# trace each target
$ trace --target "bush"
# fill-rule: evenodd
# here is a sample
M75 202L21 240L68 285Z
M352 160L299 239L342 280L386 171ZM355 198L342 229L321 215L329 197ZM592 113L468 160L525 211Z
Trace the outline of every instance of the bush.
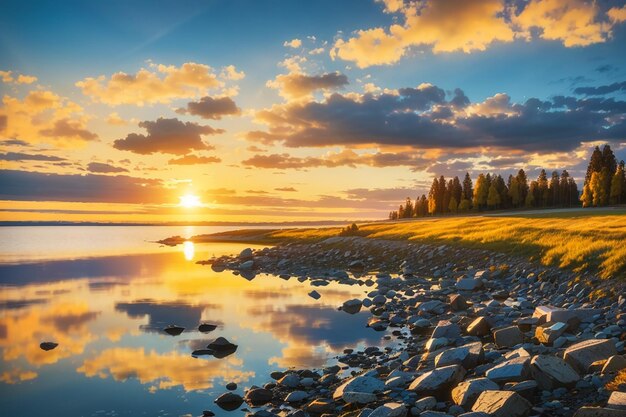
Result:
M339 236L361 236L362 234L359 230L359 229L356 223L352 223L352 224L344 228L340 231Z

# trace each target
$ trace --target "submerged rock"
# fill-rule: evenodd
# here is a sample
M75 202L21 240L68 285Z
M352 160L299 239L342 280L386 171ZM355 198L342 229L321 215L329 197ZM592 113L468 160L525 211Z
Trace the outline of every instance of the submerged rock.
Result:
M203 323L199 325L198 329L199 331L204 333L206 332L210 332L216 329L219 326L212 324L207 323Z
M227 392L219 396L214 402L221 408L227 411L232 411L240 407L244 402L243 398L239 395L231 392Z
M177 336L181 334L185 329L186 328L174 325L170 325L163 329L163 331L172 336Z
M40 348L45 351L49 351L55 349L58 345L58 343L52 342L43 342L41 343L40 344Z

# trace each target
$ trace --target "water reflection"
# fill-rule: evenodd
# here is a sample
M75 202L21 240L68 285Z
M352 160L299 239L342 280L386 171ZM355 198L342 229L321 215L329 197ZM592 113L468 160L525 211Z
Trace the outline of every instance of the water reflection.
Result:
M305 283L262 275L251 281L227 272L218 273L192 260L239 252L244 246L232 244L189 245L175 251L0 266L0 404L12 417L38 414L40 404L45 403L51 415L89 415L98 410L135 415L140 412L155 416L161 409L173 415L197 414L223 391L223 384L232 381L249 386L266 382L272 370L289 367L322 366L337 352L358 342L379 345L381 334L365 328L366 314L347 315L336 309L345 299L362 296L366 288L334 285L317 289L322 295L321 300L313 300L306 294L312 289ZM192 357L191 352L206 347L211 338L221 336L240 346L236 352L219 359L213 356ZM180 336L172 337L161 331L171 323L186 328ZM58 398L70 391L77 393L70 409L60 405ZM207 334L197 331L198 325L203 322L217 324L217 329ZM58 348L47 352L38 348L41 341L59 342Z

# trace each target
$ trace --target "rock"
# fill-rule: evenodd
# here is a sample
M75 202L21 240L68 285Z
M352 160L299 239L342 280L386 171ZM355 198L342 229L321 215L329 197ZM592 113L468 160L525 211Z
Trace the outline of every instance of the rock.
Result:
M532 316L539 319L539 324L546 322L562 322L567 323L570 319L575 318L583 322L593 322L593 317L600 313L600 310L583 308L577 309L566 309L549 306L537 306Z
M626 392L613 391L608 399L607 408L622 410L626 410Z
M216 325L207 323L203 323L199 325L198 329L199 331L204 333L213 331L214 330L219 326Z
M470 335L476 336L480 337L489 334L491 327L486 318L484 317L480 317L476 319L467 327L466 332Z
M308 398L308 394L304 391L294 391L290 393L289 393L285 399L285 402L290 403L300 402Z
M246 248L242 250L239 255L239 259L243 260L247 260L253 257L253 253L251 248Z
M219 396L214 402L221 408L227 411L232 411L240 407L243 403L243 398L239 395L231 392L227 392Z
M174 325L170 325L163 329L164 331L165 332L172 336L177 336L181 334L185 329L185 328L178 326Z
M446 400L450 398L450 389L461 381L465 374L465 369L459 365L452 365L440 368L437 368L422 375L415 379L410 385L408 390L416 392L419 395L431 395L435 397L439 400Z
M556 339L562 335L567 329L567 324L562 322L558 322L554 323L549 322L537 327L535 332L535 336L540 343L548 345L552 345Z
M246 392L244 399L247 403L254 406L258 406L263 405L269 402L273 399L273 391L263 388L254 388Z
M52 342L43 342L41 343L40 344L40 348L45 351L49 351L55 349L58 345L58 343Z
M402 404L398 403L385 403L385 404L375 409L368 417L403 417L406 415L407 411L406 407Z
M209 410L203 410L202 415L204 417L211 417L215 416L215 413Z
M223 337L219 337L217 338L207 345L207 348L212 350L216 352L225 351L230 351L234 349L236 350L238 346L230 342L226 339Z
M467 344L457 348L453 348L445 350L435 357L435 367L441 367L456 364L462 365L464 369L469 370L475 368L484 358L484 352L481 342L476 342Z
M226 385L226 389L227 389L231 391L236 390L238 386L237 385L235 382L231 382Z
M358 299L353 299L351 300L345 301L342 306L342 310L350 314L354 314L358 313L361 309L362 305L362 301Z
M428 396L428 397L421 398L421 399L415 402L414 407L416 409L417 413L421 413L424 411L431 410L435 408L437 404L437 402L436 398L432 396Z
M443 337L439 338L431 338L426 342L425 347L426 351L431 352L437 351L438 350L450 344L450 339Z
M529 367L530 357L518 357L506 361L497 365L486 372L486 377L493 381L498 383L513 382L520 382L530 378L530 372Z
M454 403L468 409L472 407L478 397L483 391L492 390L499 390L499 386L494 382L487 378L477 378L461 382L452 391L452 399Z
M609 358L604 364L601 371L602 374L616 373L623 369L626 369L626 357L619 355L614 355Z
M323 398L318 398L309 403L305 408L307 412L313 414L318 415L334 413L336 405L332 400Z
M513 347L524 342L524 336L517 326L511 326L495 330L493 333L494 340L497 346L501 348L508 347Z
M595 362L599 360L607 359L618 353L613 342L613 341L605 339L597 339L593 340L587 340L571 346L565 350L563 359L577 371L582 374L586 374L590 366Z
M365 268L365 264L364 262L360 260L355 260L357 261L353 261L348 265L348 269L351 271L359 272L364 270Z
M584 406L577 410L573 417L623 417L626 415L624 410L614 409L609 408L591 407Z
M343 397L344 393L352 392L353 393L363 393L372 394L378 391L384 390L384 383L380 380L376 378L368 376L356 376L346 381L338 387L336 389L333 394L333 399L336 401L343 398L345 402L350 402Z
M297 375L293 374L288 374L283 376L283 377L278 379L278 384L290 388L295 388L299 386L300 384L300 379Z
M529 415L532 405L525 399L518 394L510 391L489 390L480 394L472 408L472 411L486 412L493 417L525 417Z
M286 375L285 372L277 371L273 371L270 373L270 377L273 379L278 381Z
M532 358L530 365L532 378L537 382L540 389L550 391L560 387L572 388L580 378L577 372L568 364L563 360L555 356L545 355L539 355Z
M312 298L316 300L320 299L321 297L321 295L316 291L314 290L308 293L308 295Z
M357 392L344 392L342 398L346 403L368 404L377 400L377 396L373 393Z
M241 263L238 268L241 270L248 270L252 269L254 265L254 261L252 260L248 260L246 261Z
M468 306L466 299L461 295L459 294L455 294L450 296L449 301L450 308L454 311L458 311L465 310L469 307Z
M479 278L462 278L456 282L455 286L458 290L467 291L474 291L480 289L483 285L483 281Z
M431 339L446 338L450 340L454 340L459 337L460 337L461 333L460 327L458 325L447 320L440 320L433 331Z

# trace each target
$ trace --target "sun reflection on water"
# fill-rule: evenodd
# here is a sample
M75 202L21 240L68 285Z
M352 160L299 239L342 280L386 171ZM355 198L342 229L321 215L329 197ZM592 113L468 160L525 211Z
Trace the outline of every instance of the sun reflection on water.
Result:
M195 254L195 250L194 243L191 241L185 241L183 245L183 249L185 260L189 261L193 260Z

